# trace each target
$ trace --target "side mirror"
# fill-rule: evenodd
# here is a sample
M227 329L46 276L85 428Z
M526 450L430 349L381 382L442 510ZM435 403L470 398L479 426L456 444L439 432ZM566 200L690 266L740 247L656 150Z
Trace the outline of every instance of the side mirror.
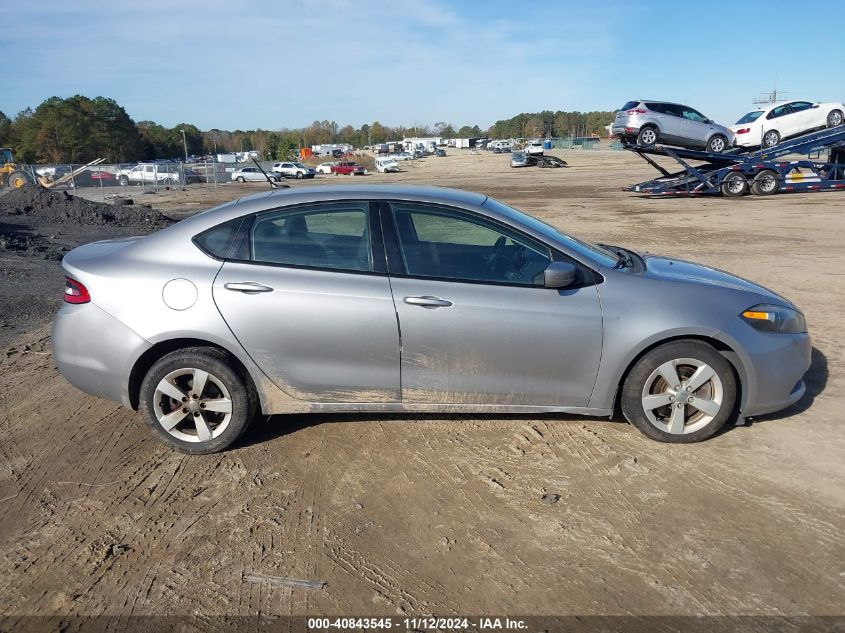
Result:
M577 273L577 269L572 263L558 261L556 262L551 262L544 271L544 286L547 288L563 288L571 285L575 280Z

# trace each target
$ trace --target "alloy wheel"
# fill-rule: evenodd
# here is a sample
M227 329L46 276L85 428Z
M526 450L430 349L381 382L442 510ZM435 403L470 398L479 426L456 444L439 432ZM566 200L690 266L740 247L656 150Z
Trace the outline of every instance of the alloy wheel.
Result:
M196 368L182 368L169 373L159 381L154 393L153 411L162 428L177 439L188 442L205 442L220 436L228 426L232 416L232 401L229 391L221 380L209 372Z
M645 382L642 394L642 404L645 415L651 424L660 430L675 435L681 435L693 433L709 424L718 414L722 407L724 396L724 387L716 371L705 362L691 358L678 358L664 363L654 370Z

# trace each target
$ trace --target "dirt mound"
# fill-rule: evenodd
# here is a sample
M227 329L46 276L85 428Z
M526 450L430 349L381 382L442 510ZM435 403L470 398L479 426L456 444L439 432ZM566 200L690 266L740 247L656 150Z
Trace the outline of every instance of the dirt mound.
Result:
M50 191L34 185L29 185L10 192L0 198L0 214L11 216L27 216L37 223L77 224L134 228L143 228L149 231L163 228L173 223L171 219L157 211L145 208L117 206L88 200L71 195L63 191Z

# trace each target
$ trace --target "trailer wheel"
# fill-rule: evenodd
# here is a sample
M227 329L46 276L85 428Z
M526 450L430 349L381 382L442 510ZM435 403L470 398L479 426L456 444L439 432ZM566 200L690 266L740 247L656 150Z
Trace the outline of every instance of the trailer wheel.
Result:
M762 196L776 194L780 187L780 182L778 178L778 174L774 171L770 170L761 170L755 177L750 187L752 194Z
M840 110L833 110L828 114L827 121L828 127L836 127L842 124L844 119L843 116L843 112Z
M780 134L775 130L769 130L764 134L762 146L765 148L770 148L776 146L780 141Z
M641 129L637 136L636 143L641 146L648 147L654 145L658 139L658 130L652 126L646 126Z
M723 178L721 188L722 194L727 197L739 197L747 193L749 186L746 178L741 172L732 172Z

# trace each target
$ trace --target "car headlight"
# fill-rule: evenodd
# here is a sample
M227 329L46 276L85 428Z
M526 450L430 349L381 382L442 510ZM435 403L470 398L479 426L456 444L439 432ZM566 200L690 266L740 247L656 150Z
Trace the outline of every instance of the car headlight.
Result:
M803 314L796 310L788 307L765 304L759 304L744 311L741 316L745 321L757 329L762 331L784 333L802 333L807 331L806 322Z

